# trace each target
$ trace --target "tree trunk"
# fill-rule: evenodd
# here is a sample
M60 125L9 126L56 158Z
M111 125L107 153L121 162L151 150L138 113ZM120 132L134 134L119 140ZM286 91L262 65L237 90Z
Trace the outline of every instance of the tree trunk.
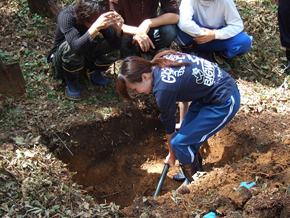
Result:
M31 12L36 13L42 16L45 16L52 19L56 20L58 15L60 11L60 9L54 0L28 0L28 5L31 11Z
M7 65L3 63L0 58L0 100L4 97L10 97L14 96L16 97L21 95L25 93L25 81L20 67L18 63L11 64Z

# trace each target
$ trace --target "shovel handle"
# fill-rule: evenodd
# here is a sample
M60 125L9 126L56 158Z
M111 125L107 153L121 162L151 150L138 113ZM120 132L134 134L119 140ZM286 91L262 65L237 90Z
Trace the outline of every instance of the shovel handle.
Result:
M163 169L162 174L160 178L157 186L153 196L154 197L158 196L159 192L160 194L161 188L162 186L165 178L167 174L169 168L169 164L165 164L164 168Z

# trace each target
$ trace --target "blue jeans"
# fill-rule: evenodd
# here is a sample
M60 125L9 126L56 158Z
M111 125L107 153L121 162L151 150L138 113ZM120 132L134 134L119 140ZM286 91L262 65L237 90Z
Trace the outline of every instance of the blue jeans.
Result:
M148 35L155 47L154 51L151 47L150 51L153 52L158 51L158 50L166 47L170 47L171 44L174 40L176 36L176 25L166 25L162 26L153 28L150 28ZM121 50L121 56L123 59L129 56L133 56L136 51L137 47L135 44L132 44L133 39L133 35L125 34L123 36Z
M231 58L232 57L245 54L250 48L252 43L251 37L246 34L242 32L231 38L222 40L213 40L209 42L202 44L196 44L196 48L195 46L197 52L210 52L219 51L223 52L226 56ZM175 40L176 43L180 45L186 45L193 41L194 37L180 30L180 29L177 25L177 37Z
M194 154L198 151L200 146L209 138L222 129L226 124L230 122L235 115L239 109L240 105L240 93L237 87L230 99L223 104L218 106L199 103L200 102L192 102L179 130L173 137L171 141L171 145L174 152L176 156L180 163L184 165L192 163L194 159Z

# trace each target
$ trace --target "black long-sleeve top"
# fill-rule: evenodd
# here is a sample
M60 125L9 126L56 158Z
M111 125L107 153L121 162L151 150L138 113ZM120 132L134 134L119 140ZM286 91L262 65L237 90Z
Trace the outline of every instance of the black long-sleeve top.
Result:
M62 10L59 15L57 21L57 26L55 35L55 39L53 48L50 53L56 50L59 45L66 40L70 46L73 52L78 55L84 55L96 42L97 44L99 39L101 38L97 35L94 40L89 33L88 28L84 25L80 25L76 23L76 19L74 17L74 6L70 6ZM113 48L119 49L121 45L121 38L118 37L113 27L108 28L100 31L103 36Z

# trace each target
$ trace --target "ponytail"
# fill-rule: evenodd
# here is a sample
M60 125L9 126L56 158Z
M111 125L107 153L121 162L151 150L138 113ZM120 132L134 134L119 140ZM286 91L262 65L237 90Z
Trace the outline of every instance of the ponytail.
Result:
M186 62L178 62L168 59L164 58L164 56L169 55L179 55L181 56L186 55L179 52L172 50L169 50L161 52L156 55L155 56L151 62L151 63L153 66L157 66L162 68L169 67L178 67L188 65L190 64Z
M134 56L130 56L125 59L122 63L118 75L116 83L116 86L119 93L124 99L126 99L130 100L131 98L130 94L129 94L126 86L126 82L133 83L141 83L142 81L142 74L145 73L150 73L154 70L153 69L154 66L163 68L170 67L178 67L188 65L191 63L183 62L179 62L165 58L163 57L166 55L186 55L173 50L169 50L160 53L156 55L155 56L151 62L147 61L140 57Z

